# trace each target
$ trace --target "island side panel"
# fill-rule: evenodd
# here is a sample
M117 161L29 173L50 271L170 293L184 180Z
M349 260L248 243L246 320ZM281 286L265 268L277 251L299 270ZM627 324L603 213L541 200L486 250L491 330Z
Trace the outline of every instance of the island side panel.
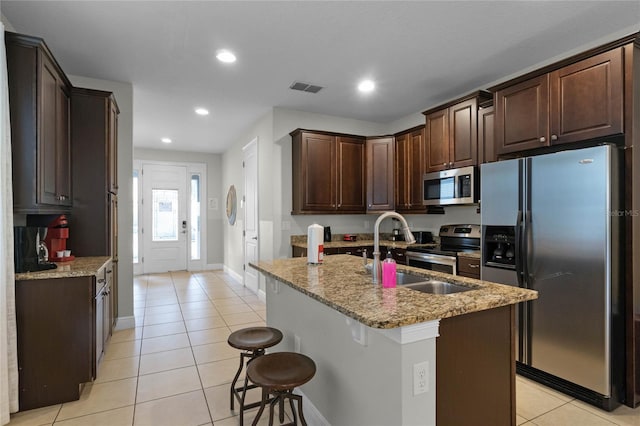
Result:
M515 425L515 356L514 305L443 319L440 323L440 335L437 340L437 426L453 426L477 424L500 426ZM464 404L464 410L460 410L460 404Z
M300 352L311 357L317 365L317 375L300 389L306 398L321 414L326 422L334 426L347 425L351 426L380 424L397 425L435 425L435 338L405 344L401 344L385 336L381 330L364 327L354 320L347 326L347 317L333 309L272 278L266 278L267 324L282 330L284 339L273 351L295 351L295 335L300 337ZM427 392L413 396L413 364L428 362L429 367ZM358 343L352 338L352 329L357 335L362 329L365 345ZM308 411L309 404L305 401L305 415L309 421L312 415Z

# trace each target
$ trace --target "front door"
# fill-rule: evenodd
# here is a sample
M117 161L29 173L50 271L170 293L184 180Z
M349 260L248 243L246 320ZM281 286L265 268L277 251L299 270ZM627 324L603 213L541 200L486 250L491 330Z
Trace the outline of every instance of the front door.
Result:
M244 283L246 287L255 292L258 290L258 272L248 265L259 260L258 234L258 180L257 169L258 165L257 156L257 139L253 139L248 145L243 148L244 172L244 194L245 206L244 211L245 215L244 222L245 230L244 249Z
M187 168L183 166L157 165L143 165L143 198L142 202L144 221L143 235L144 245L144 258L143 265L144 273L155 273L187 269L187 238L188 234L187 189Z

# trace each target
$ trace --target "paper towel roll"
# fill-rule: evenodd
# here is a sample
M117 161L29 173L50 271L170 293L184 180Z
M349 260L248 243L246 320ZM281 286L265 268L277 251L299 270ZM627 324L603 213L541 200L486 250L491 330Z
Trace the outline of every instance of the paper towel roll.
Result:
M307 246L307 255L309 264L318 264L322 263L323 259L323 248L324 230L323 226L317 224L313 224L308 227Z

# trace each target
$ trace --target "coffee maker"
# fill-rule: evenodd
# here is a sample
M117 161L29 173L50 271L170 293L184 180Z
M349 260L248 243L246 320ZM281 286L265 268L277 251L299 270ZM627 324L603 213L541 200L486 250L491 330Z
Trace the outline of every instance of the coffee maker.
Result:
M44 241L46 237L47 227L23 226L14 226L14 265L16 273L32 272L53 269L57 268L54 263L49 262L49 252Z

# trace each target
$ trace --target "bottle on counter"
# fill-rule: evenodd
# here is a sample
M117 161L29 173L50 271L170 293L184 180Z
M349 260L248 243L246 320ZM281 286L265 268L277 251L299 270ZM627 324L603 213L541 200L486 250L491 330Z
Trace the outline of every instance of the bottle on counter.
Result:
M391 288L396 287L396 264L395 260L391 257L391 252L387 252L387 255L385 259L382 263L382 284L384 288Z

